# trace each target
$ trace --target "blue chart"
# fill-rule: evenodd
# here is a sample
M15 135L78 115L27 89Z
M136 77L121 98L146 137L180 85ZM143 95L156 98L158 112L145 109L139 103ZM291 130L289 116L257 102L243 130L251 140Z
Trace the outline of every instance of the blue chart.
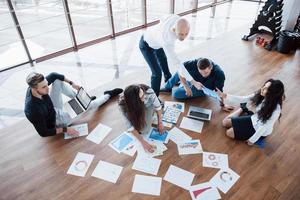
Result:
M120 151L121 151L125 148L126 148L128 144L132 142L133 140L129 135L125 134L122 135L116 140L111 144Z
M162 134L160 134L158 130L155 128L154 127L151 131L149 138L151 139L160 141L165 142L166 139L168 135L168 132L166 131Z

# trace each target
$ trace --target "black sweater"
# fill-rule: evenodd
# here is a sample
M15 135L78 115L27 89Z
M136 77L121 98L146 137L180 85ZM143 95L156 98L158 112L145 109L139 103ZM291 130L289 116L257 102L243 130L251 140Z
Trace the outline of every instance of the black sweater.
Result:
M24 111L27 118L34 126L36 130L39 134L40 136L44 137L56 135L56 112L55 112L53 104L49 95L43 95L41 100L38 98L33 96L31 92L31 88L28 88L27 90L25 102L25 107ZM45 77L48 82L48 85L52 84L56 79L63 81L65 76L54 72L49 74L49 75Z

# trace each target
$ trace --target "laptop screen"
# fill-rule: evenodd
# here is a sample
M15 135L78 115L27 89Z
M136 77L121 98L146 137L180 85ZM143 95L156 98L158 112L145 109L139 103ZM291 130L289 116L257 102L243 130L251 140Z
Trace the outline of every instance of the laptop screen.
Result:
M87 93L83 88L80 88L80 89L77 94L77 96L76 94L77 99L85 109L87 109L91 101L91 99L89 95Z

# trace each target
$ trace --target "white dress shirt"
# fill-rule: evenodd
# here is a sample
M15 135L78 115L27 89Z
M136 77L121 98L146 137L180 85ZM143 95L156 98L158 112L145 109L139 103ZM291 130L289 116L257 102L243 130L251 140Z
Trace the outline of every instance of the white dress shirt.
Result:
M144 41L146 41L151 48L156 49L163 48L164 51L168 59L169 60L167 61L176 66L178 66L178 73L188 81L192 81L193 79L180 60L175 52L174 48L175 46L175 42L177 38L175 32L171 30L175 27L177 21L180 17L177 15L168 15L168 16L161 20L160 19L160 23L156 26L147 30L144 34Z
M260 120L259 120L257 112L260 110L264 101L262 103L257 106L256 107L256 111L251 117L252 124L256 132L248 139L249 142L254 143L262 136L266 137L272 133L275 122L277 121L280 115L281 111L281 106L278 104L276 108L273 112L270 118L265 122L264 123ZM249 104L250 103L250 99L255 95L253 94L245 96L238 96L227 94L226 100L229 102L232 101L241 103L245 103Z

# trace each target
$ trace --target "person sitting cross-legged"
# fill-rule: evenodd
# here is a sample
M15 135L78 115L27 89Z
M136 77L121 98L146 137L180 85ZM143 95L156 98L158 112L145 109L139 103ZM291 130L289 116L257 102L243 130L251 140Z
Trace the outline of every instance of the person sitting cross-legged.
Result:
M200 84L202 89L197 89L197 88L183 77L177 72L167 81L164 87L159 91L170 93L172 92L172 96L177 99L182 100L188 99L196 97L200 97L205 96L203 90L203 86L211 90L219 89L219 90L223 91L224 84L225 80L225 75L223 71L217 64L206 58L200 58L184 62L184 66L192 77L196 81ZM223 110L228 111L233 109L233 107L224 105L221 101L220 104L222 106ZM172 89L177 83L180 83L179 87Z
M75 136L79 134L77 131L67 126L71 124L71 119L67 112L63 112L63 106L62 93L70 98L75 98L76 94L74 90L78 91L81 87L70 80L63 75L54 72L49 74L45 78L41 73L31 72L27 77L26 81L29 86L26 93L25 103L25 107L24 111L27 118L33 125L40 136L45 137L49 136L53 136L57 134L64 133ZM116 96L124 90L117 88L103 93L105 94L95 99L91 102L88 108L95 108L100 106L109 100L111 97ZM51 91L49 87L49 86L51 86Z

